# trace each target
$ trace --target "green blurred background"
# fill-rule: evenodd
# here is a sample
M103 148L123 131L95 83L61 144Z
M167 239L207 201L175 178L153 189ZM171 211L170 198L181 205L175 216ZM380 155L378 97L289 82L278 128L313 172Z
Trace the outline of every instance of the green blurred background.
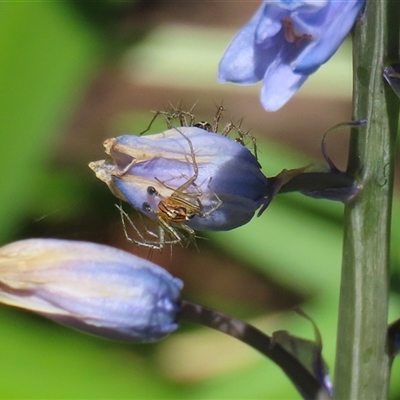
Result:
M114 198L87 166L88 162L103 158L102 141L108 137L143 131L152 117L151 110L159 110L182 101L189 108L196 102L196 119L212 120L218 104L226 108L226 121L243 119L243 126L258 138L259 159L267 176L273 176L284 168L295 168L322 161L320 144L323 132L333 125L351 119L351 46L346 42L339 51L281 111L267 114L258 102L259 86L245 87L217 84L216 76L218 62L235 31L248 20L258 6L257 2L199 1L174 2L146 0L126 2L0 2L0 124L2 143L0 150L3 172L0 176L0 234L2 243L29 237L56 237L107 243L149 258L162 265L185 281L184 298L222 310L249 321L269 333L285 328L295 335L313 338L312 326L290 310L298 305L316 321L324 341L324 356L333 370L334 359L341 255L343 206L294 194L279 196L261 217L234 231L207 235L207 240L198 240L199 249L175 247L160 253L138 249L125 241ZM280 370L252 349L224 335L193 326L185 326L165 340L153 345L124 345L99 339L73 331L22 311L0 307L0 398L57 398L295 399L300 398ZM400 204L398 194L394 202L391 319L400 317L400 252ZM341 167L345 169L348 131L330 135L328 146L329 155ZM399 364L395 361L390 398L400 398ZM154 130L165 128L160 121Z

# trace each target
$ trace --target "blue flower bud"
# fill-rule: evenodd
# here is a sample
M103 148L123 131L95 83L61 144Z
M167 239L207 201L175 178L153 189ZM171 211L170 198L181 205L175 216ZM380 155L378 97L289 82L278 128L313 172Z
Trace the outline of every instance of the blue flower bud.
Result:
M310 74L314 72L334 54L351 29L358 15L365 4L365 0L265 0L251 20L242 28L231 42L222 59L219 66L219 81L248 85L263 80L263 86L261 96L261 103L267 111L275 111L282 107L301 86Z
M156 220L165 210L167 222L179 224L180 219L193 230L230 230L249 222L258 208L268 203L267 179L262 173L257 159L245 146L225 136L194 127L181 127L168 130L162 133L145 136L126 135L106 140L104 144L108 159L90 163L90 168L94 170L97 177L106 183L114 194L151 218ZM182 206L182 211L172 209L173 205ZM170 199L170 204L164 203Z
M0 248L0 302L9 305L29 310L66 325L92 334L110 339L137 342L152 342L165 336L177 328L176 315L179 310L179 296L183 283L155 264L118 249L93 243L51 239L31 239L12 243Z

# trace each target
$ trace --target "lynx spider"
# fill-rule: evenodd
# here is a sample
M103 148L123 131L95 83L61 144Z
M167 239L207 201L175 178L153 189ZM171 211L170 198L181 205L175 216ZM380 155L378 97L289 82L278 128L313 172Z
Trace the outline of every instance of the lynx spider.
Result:
M142 205L143 210L157 215L158 229L158 233L146 229L144 236L138 229L128 215L121 206L117 206L120 212L122 222L126 239L132 243L153 249L161 250L166 245L170 245L181 243L185 240L194 241L195 237L195 231L185 223L195 217L206 218L222 206L222 202L216 193L214 193L217 203L209 210L203 213L204 206L201 201L203 194L201 187L196 182L199 172L194 150L191 140L177 128L174 128L185 138L189 145L191 162L193 169L193 174L190 178L185 175L182 176L188 180L175 190L164 182L156 178L155 179L167 188L173 190L172 194L167 197L163 196L152 186L147 186L147 194L161 198L156 210L152 209L149 203L145 202ZM126 220L140 239L137 240L129 236L127 229ZM191 186L196 190L192 192L188 191ZM146 234L154 239L146 239ZM212 179L210 177L208 187Z

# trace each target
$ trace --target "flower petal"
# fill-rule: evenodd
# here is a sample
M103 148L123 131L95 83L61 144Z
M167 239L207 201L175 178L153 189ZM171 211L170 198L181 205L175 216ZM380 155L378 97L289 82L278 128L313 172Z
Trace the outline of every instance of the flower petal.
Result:
M280 59L269 67L264 78L261 93L261 102L264 108L268 111L276 111L282 107L297 91L301 87L308 77L308 75L298 74L294 73L289 65L280 62Z
M319 35L314 37L314 39L291 65L295 73L302 73L311 74L323 64L328 61L337 50L350 31L358 15L365 5L365 0L348 0L343 2L330 1L326 14L323 21L319 21Z
M258 59L256 59L255 52L256 48L253 45L256 30L260 20L263 16L263 4L255 14L248 24L245 25L232 40L218 66L218 79L220 83L229 82L246 85L255 83L262 79L265 69L265 65L258 65Z
M179 279L173 277L160 267L148 261L114 248L93 243L51 239L31 239L12 243L0 248L0 302L32 311L71 327L109 339L139 342L150 342L162 338L177 328L175 317L179 309L179 295L183 285Z

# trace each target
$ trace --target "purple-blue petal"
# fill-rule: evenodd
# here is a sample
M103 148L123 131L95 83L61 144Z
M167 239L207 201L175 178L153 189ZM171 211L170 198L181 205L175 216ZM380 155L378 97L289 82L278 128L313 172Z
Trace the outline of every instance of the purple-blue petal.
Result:
M300 74L295 74L292 70L289 65L277 61L277 62L270 65L265 75L261 92L261 102L264 108L268 111L275 111L281 108L297 91L301 87L308 77L308 75Z
M282 27L282 18L288 16L288 11L277 5L273 3L271 4L264 4L260 7L264 10L262 10L262 18L260 18L258 24L256 28L255 35L254 39L256 44L262 45L265 50L270 47L273 43L272 39L279 33Z
M255 54L257 50L255 45L253 45L256 30L261 18L263 17L263 6L261 6L249 22L237 34L232 40L219 64L218 71L218 79L220 83L229 82L246 85L258 82L264 74L264 68L259 65L259 61Z
M312 73L331 58L350 31L357 17L365 4L365 0L349 0L342 2L330 1L326 10L326 14L323 19L319 21L319 27L318 36L314 33L314 40L304 50L292 64L293 72L300 73Z

